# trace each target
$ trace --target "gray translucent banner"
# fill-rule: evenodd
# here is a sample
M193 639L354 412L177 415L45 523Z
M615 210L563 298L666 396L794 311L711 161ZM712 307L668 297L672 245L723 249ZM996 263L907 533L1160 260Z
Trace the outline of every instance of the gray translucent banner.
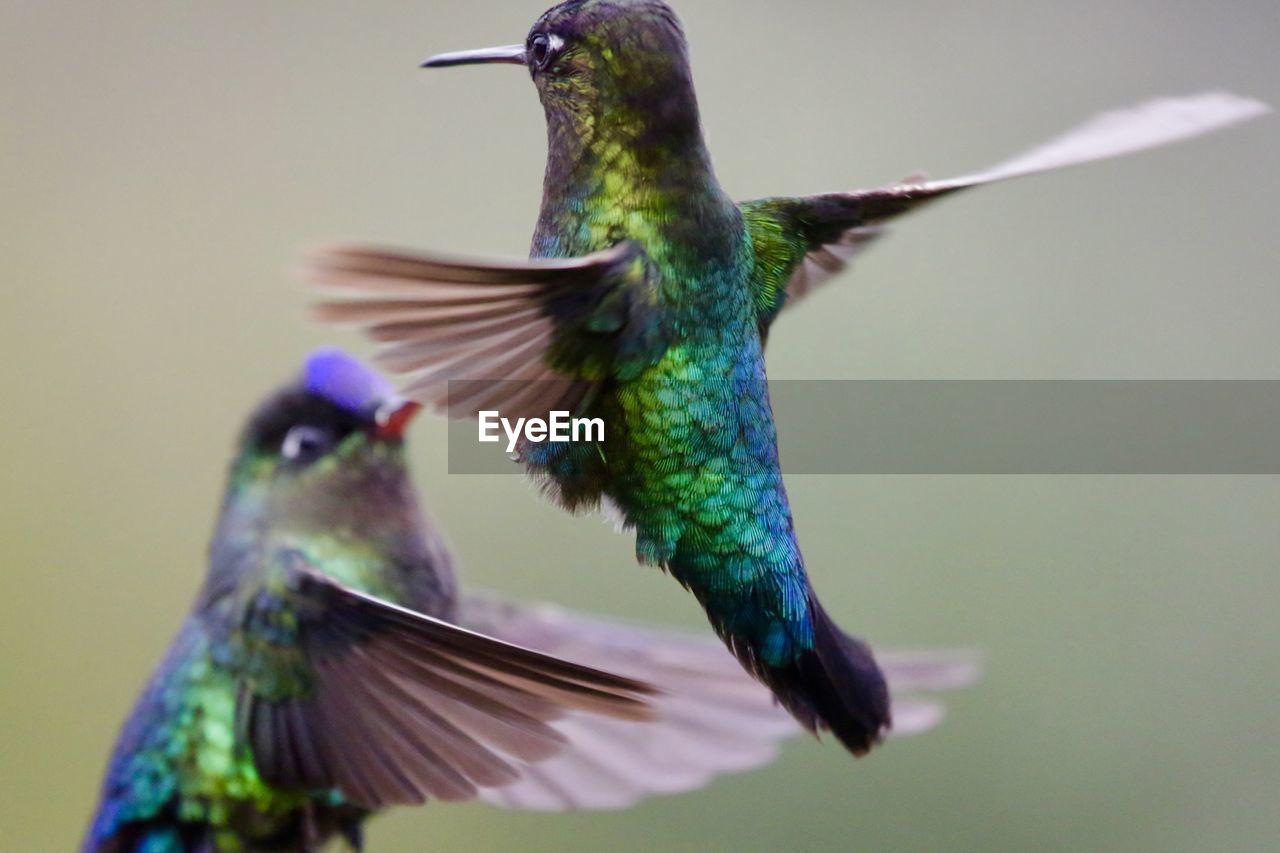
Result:
M772 381L770 387L784 472L792 474L1201 475L1280 475L1280 381ZM449 432L449 471L462 474L507 474L520 472L506 454L507 438L501 426L491 428L501 439L495 443L480 443L477 420L463 419L452 422ZM450 383L450 400L465 399L475 383ZM614 434L606 417L603 453L608 454ZM530 385L511 382L513 391ZM514 425L513 413L501 412Z

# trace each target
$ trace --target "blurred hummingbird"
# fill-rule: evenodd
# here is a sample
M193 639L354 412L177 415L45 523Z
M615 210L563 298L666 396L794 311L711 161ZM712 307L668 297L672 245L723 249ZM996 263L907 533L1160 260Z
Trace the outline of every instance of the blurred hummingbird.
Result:
M882 189L734 203L716 179L703 137L682 28L671 8L658 0L570 0L539 17L522 44L435 56L425 67L508 62L529 70L545 111L549 154L530 260L493 262L348 246L319 250L309 262L309 276L349 297L318 306L321 319L362 325L384 346L376 360L391 371L414 374L403 393L458 418L494 409L510 419L561 410L606 421L605 442L523 443L517 457L569 510L609 504L636 534L638 560L663 567L698 598L718 635L809 731L829 730L854 754L866 753L892 724L885 677L866 644L841 632L819 602L801 556L780 469L763 352L768 330L782 308L837 272L893 218L960 189L1177 141L1260 115L1267 107L1223 92L1154 101L1100 117L1025 155L969 177L943 181L912 180Z
M108 768L99 807L83 846L84 851L312 851L337 834L359 850L362 821L373 811L395 804L481 799L504 807L545 810L622 807L648 795L698 789L716 775L767 764L780 740L800 730L714 640L457 592L451 554L421 510L407 468L401 435L418 407L395 396L381 377L345 354L327 349L309 358L302 376L264 402L243 431L210 553L208 576L189 615L126 723ZM888 655L895 691L919 693L960 687L974 676L974 663L962 653L917 652ZM941 719L938 703L922 697L899 704L918 732Z

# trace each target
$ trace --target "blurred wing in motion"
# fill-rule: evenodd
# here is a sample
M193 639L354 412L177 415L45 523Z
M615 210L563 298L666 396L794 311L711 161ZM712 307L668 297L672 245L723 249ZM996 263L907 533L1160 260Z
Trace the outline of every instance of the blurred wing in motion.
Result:
M237 715L240 737L249 744L260 776L275 786L308 790L339 789L349 803L367 810L427 800L471 800L481 788L518 779L517 767L549 758L568 745L550 723L571 713L643 721L653 717L647 685L488 637L366 595L310 569L296 552L285 553L282 567L246 604L237 643L241 667Z
M756 248L755 304L763 334L781 309L842 271L862 249L882 234L884 222L962 189L1124 155L1189 139L1264 115L1271 109L1259 101L1219 91L1190 96L1154 99L1130 108L1103 113L1047 143L985 171L954 179L937 181L909 180L886 188L792 198L780 197L742 203L741 207Z
M492 261L409 254L369 247L334 246L311 253L302 274L342 296L316 306L316 315L321 321L357 325L384 345L373 359L391 372L410 375L403 394L453 418L473 417L483 409L524 417L544 416L551 410L573 410L595 381L635 372L656 360L665 348L665 335L655 303L655 285L643 252L635 243L626 242L581 258Z
M929 730L940 723L944 715L944 706L940 701L929 698L929 694L956 690L972 685L981 676L981 660L978 654L970 650L943 650L929 649L907 650L875 651L876 659L887 679L892 699L893 727L890 735L897 736L916 734Z
M521 606L482 596L468 596L460 603L459 620L469 628L559 657L644 681L661 691L651 700L656 718L645 725L572 714L554 723L570 744L561 753L525 771L516 783L481 791L482 799L503 807L546 811L623 808L652 795L677 793L702 788L718 775L761 767L775 758L780 741L803 732L791 716L777 705L768 689L750 677L715 637L659 628L648 628L583 616L546 605ZM922 693L961 688L976 679L979 665L971 654L919 652L885 654L879 658L893 690ZM942 719L942 706L930 699L895 699L896 734L909 734L929 729Z

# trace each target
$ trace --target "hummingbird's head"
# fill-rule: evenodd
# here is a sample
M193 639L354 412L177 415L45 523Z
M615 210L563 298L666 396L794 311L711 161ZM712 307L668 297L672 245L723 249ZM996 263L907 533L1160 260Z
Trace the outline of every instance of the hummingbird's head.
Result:
M605 130L621 131L633 143L658 142L677 145L682 134L690 132L700 141L700 127L683 30L673 10L660 0L570 0L548 10L535 22L523 44L438 55L424 62L424 68L483 63L524 64L535 82L554 135L558 126L584 137L601 136Z
M416 516L417 509L402 449L403 432L419 407L398 397L382 377L344 352L328 349L315 352L306 362L301 377L274 394L258 408L243 431L232 473L228 505L284 520L307 521L338 527L354 526L368 516L382 516L383 520Z

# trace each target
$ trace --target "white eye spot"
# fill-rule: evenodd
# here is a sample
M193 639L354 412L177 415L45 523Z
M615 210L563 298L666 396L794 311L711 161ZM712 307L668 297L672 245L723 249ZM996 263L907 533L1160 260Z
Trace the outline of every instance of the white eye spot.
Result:
M565 44L562 37L555 34L539 33L531 38L527 48L527 55L533 67L540 70L548 67L560 53Z
M281 455L287 460L304 464L312 462L324 455L330 449L331 441L329 434L323 430L309 425L297 425L290 429L281 445Z

